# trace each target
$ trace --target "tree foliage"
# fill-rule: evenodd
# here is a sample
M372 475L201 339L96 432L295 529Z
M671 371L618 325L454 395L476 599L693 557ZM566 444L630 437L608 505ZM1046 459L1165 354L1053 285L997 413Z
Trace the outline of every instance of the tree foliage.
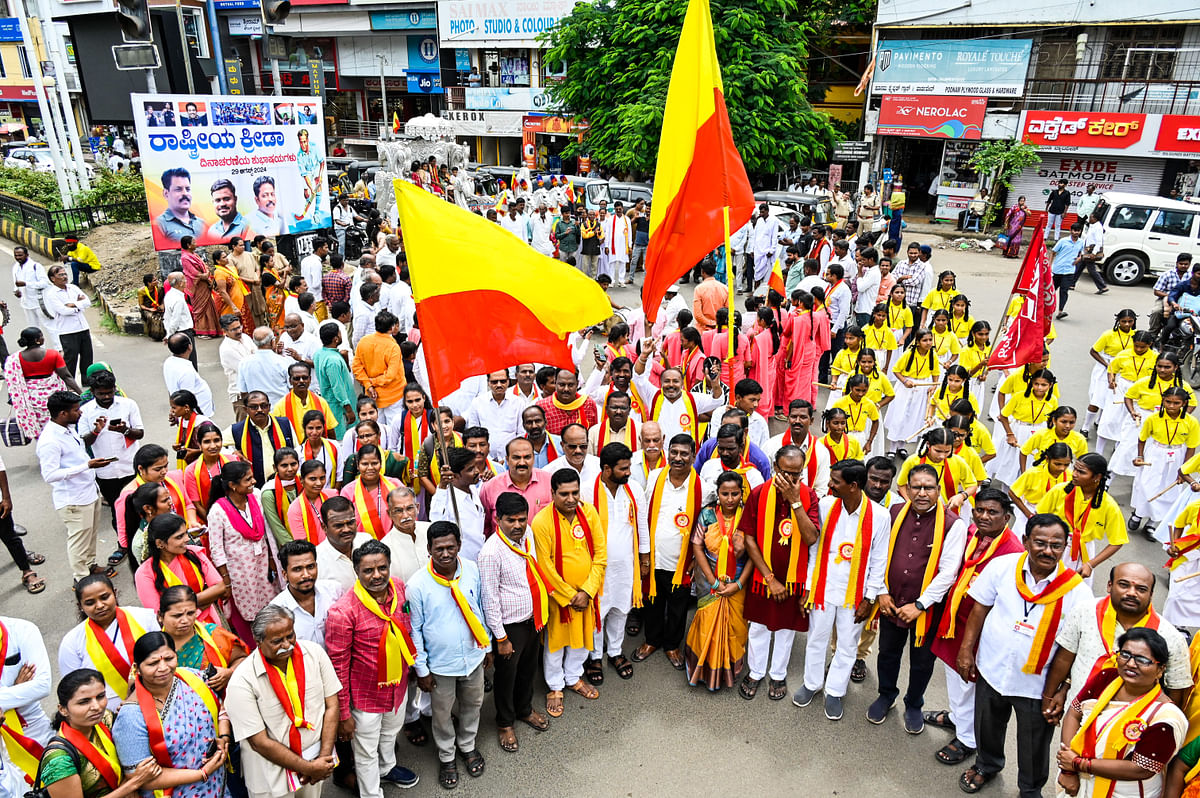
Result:
M589 152L596 161L621 172L649 172L655 167L668 83L688 0L610 0L603 4L581 3L548 34L548 63L566 62L566 78L550 87L551 95L562 108L588 120L590 126L585 142L572 148L574 152ZM712 13L717 54L722 67L724 92L736 144L749 172L773 173L792 163L806 164L822 158L838 137L827 115L814 111L806 98L806 60L811 42L828 19L814 16L797 0L712 0Z
M1024 141L1006 140L992 140L981 143L970 159L971 166L982 176L991 176L993 188L991 194L993 200L989 203L982 220L985 228L993 222L999 209L998 201L1001 187L1006 190L1011 189L1011 180L1028 167L1040 165L1041 159L1037 147Z

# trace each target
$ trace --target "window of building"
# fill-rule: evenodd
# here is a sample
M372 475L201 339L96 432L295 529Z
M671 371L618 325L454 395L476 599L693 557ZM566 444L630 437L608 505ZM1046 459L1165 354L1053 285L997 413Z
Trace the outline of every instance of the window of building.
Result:
M1038 80L1074 80L1077 63L1077 36L1082 29L1045 30L1035 47L1033 79Z
M210 57L206 27L202 16L203 10L196 8L183 8L183 21L185 33L190 47L197 57L206 59Z
M22 75L25 78L32 78L33 74L28 51L25 45L18 45L18 51Z
M1182 46L1185 25L1148 25L1142 26L1115 27L1108 30L1104 57L1100 69L1100 78L1140 81L1145 80L1170 80L1176 63L1176 50Z

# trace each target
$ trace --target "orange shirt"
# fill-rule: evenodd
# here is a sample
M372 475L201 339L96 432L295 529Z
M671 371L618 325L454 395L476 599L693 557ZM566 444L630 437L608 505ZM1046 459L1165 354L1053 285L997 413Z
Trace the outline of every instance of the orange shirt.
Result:
M729 290L727 286L721 283L714 278L708 278L695 287L693 304L694 322L695 326L702 332L715 327L715 314L718 309L727 306Z
M384 333L375 332L364 337L357 346L352 364L352 370L356 380L363 385L364 389L375 388L378 394L377 406L381 409L390 406L402 400L406 380L403 365L403 357L399 346L393 337Z

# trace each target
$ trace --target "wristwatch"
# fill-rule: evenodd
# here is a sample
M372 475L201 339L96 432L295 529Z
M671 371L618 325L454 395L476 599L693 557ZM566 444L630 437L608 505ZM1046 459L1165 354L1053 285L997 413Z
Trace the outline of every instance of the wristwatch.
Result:
M920 600L915 600L914 604L919 611L925 612L927 608L922 603Z
M790 504L792 510L797 510L803 508L803 504L801 501L797 501Z

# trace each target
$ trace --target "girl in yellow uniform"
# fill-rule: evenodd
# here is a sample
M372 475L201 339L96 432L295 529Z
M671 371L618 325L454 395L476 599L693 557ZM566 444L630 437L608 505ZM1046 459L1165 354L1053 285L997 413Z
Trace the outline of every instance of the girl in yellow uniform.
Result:
M953 453L956 438L951 430L939 427L925 433L917 453L905 459L897 478L898 491L907 500L911 498L907 486L909 473L915 465L924 464L932 466L938 473L941 498L956 511L979 487L966 461Z
M1138 331L1133 335L1131 348L1113 358L1107 368L1108 392L1102 397L1097 428L1096 451L1104 455L1110 445L1114 445L1120 440L1128 415L1121 400L1132 383L1153 373L1158 355L1151 347L1153 336L1145 331Z
M1180 467L1178 475L1182 482L1180 489L1171 491L1174 501L1165 516L1168 519L1175 519L1186 511L1189 505L1200 499L1200 455L1194 455ZM1170 530L1168 526L1161 525L1155 529L1155 539L1161 543L1170 544Z
M933 337L930 331L921 329L914 333L911 344L900 357L896 369L896 378L899 383L895 388L895 398L888 411L885 421L885 428L889 439L895 447L895 453L901 456L908 456L904 445L922 429L928 398L941 372L941 367L933 350Z
M950 408L952 415L962 416L970 421L970 437L972 446L980 456L981 462L985 465L996 457L996 449L991 435L984 425L980 423L974 406L969 400L961 399L951 404Z
M876 454L875 450L877 446L882 452L882 441L879 435L879 411L875 403L867 397L869 386L869 379L859 373L848 378L846 385L847 393L835 402L830 409L840 409L847 414L847 432L850 437L857 441L862 451L866 453Z
M950 311L952 300L959 295L956 285L956 277L954 272L948 270L942 272L938 277L937 283L938 287L927 295L922 303L922 326L932 326L932 313L938 310Z
M951 431L954 436L954 445L953 454L963 459L967 464L976 483L982 483L988 479L981 457L974 447L970 436L972 423L969 417L956 415L951 415L942 423L943 427Z
M1049 490L1036 507L1037 513L1051 513L1065 520L1070 531L1070 540L1062 558L1063 564L1077 571L1090 585L1093 571L1102 563L1114 555L1128 540L1123 514L1118 504L1107 491L1107 483L1110 476L1108 463L1104 457L1095 453L1088 453L1075 460L1070 481Z
M863 450L859 442L848 434L848 414L840 408L830 408L824 412L822 427L827 433L818 442L829 450L831 466L842 460L850 459L863 460Z
M1011 397L1025 392L1028 387L1031 375L1039 371L1049 369L1050 365L1050 354L1048 349L1043 348L1043 356L1040 363L1030 363L1005 375L996 390L989 408L988 413L992 418L997 418L1004 406ZM1053 397L1059 399L1059 390L1056 384L1053 390Z
M970 316L970 299L964 294L958 294L952 299L950 311L951 315L950 328L959 342L961 347L966 347L970 341L970 332L976 321Z
M1192 458L1200 441L1200 424L1195 417L1185 413L1189 394L1181 388L1172 387L1163 392L1159 411L1148 416L1143 422L1138 436L1137 455L1133 461L1138 473L1134 479L1131 500L1132 511L1126 530L1132 534L1146 520L1146 535L1152 538L1155 528L1164 520L1173 520L1167 514L1182 488L1169 490L1161 496L1159 494L1177 482L1181 465Z
M877 353L872 349L864 347L859 353L852 376L861 375L867 378L868 384L867 398L874 402L881 415L883 410L896 396L891 382L886 375L879 367Z
M1052 444L1060 442L1069 447L1074 457L1083 456L1089 449L1086 438L1076 431L1077 413L1073 407L1061 405L1049 414L1045 428L1032 435L1021 447L1019 459L1022 473L1028 466L1028 462L1035 459Z
M937 357L943 368L955 363L961 348L949 325L950 321L949 311L939 309L932 312L932 325L931 330L934 340L934 347Z
M1019 451L1023 443L1045 424L1049 415L1059 404L1052 390L1056 384L1056 379L1050 371L1044 369L1033 374L1024 393L1013 396L1007 401L997 421L997 457L991 464L990 473L994 477L1010 485L1020 473ZM999 436L1002 427L1003 439Z
M938 391L934 393L930 400L929 408L926 415L926 424L936 421L941 421L951 415L950 406L959 399L965 399L974 403L969 393L968 384L968 371L960 365L951 365L945 369L941 385Z
M1074 456L1069 446L1063 442L1057 442L1049 445L1033 462L1032 466L1023 472L1010 487L1008 492L1014 503L1016 510L1012 525L1013 531L1019 535L1023 535L1028 518L1035 514L1037 506L1048 492L1054 487L1070 480L1072 475L1070 469Z
M1088 415L1085 419L1085 430L1096 418L1108 394L1108 368L1114 358L1132 348L1137 315L1132 309L1123 309L1116 314L1113 328L1101 334L1089 351L1089 355L1095 362L1089 384L1088 401Z
M886 304L879 304L873 309L870 323L863 330L863 348L875 351L884 360L880 365L882 371L886 373L890 371L892 360L899 347L896 335L887 323L888 313L888 308Z
M832 403L835 393L843 393L840 387L848 376L853 373L858 356L863 346L863 331L856 326L848 326L844 333L845 347L838 352L831 364L831 387L829 396Z
M899 352L892 360L888 374L894 376L899 363L899 359L909 346L911 335L915 333L913 315L911 310L906 303L906 292L903 284L896 284L891 289L886 307L887 317L887 325L892 331L896 339Z
M1187 393L1186 413L1195 408L1195 400L1191 386L1182 380L1178 365L1179 357L1173 352L1165 352L1159 355L1152 374L1133 383L1126 391L1123 398L1123 411L1125 418L1118 443L1111 460L1110 470L1115 474L1132 477L1137 474L1133 465L1138 439L1138 432L1145 417L1159 411L1164 393L1171 387L1178 387Z
M969 383L971 395L977 409L983 407L986 394L986 386L988 375L987 363L991 352L990 334L991 330L990 324L983 319L973 323L970 330L967 343L960 353L958 364L967 370L970 377Z

